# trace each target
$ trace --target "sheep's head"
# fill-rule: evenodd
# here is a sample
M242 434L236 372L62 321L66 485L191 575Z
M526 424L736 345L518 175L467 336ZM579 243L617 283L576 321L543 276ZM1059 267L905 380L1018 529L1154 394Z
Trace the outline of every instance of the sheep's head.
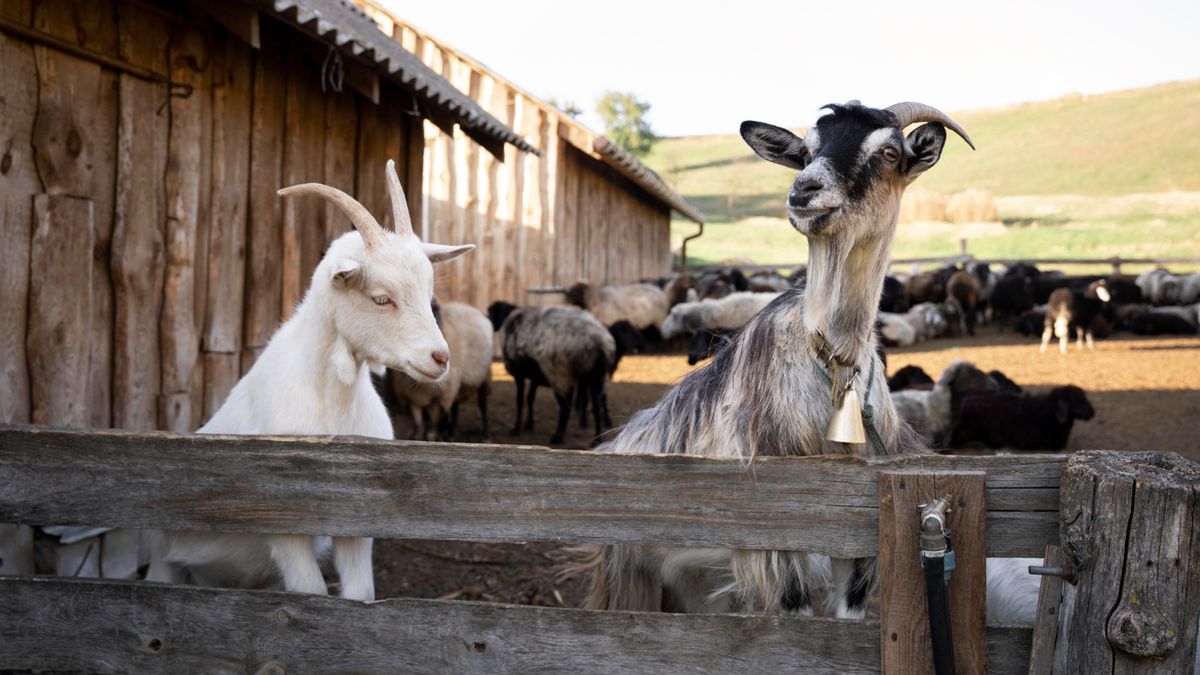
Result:
M821 117L803 138L786 129L761 122L747 121L741 125L741 135L754 151L764 159L799 171L787 199L789 222L806 237L823 236L863 227L890 228L894 226L904 188L939 160L946 138L944 127L949 127L974 148L965 131L945 114L925 104L900 103L881 110L863 106L857 101L826 106L831 112ZM928 122L905 137L902 129L919 122Z
M448 261L473 249L474 245L447 246L421 242L413 231L406 199L395 170L394 161L387 162L387 179L395 225L394 233L384 230L366 208L344 192L325 185L312 183L293 186L277 191L282 196L309 194L321 196L335 204L349 217L357 232L348 232L332 242L312 278L309 292L323 294L338 337L345 341L358 360L398 370L421 382L435 382L442 378L448 369L449 357L448 347L433 315L433 263Z

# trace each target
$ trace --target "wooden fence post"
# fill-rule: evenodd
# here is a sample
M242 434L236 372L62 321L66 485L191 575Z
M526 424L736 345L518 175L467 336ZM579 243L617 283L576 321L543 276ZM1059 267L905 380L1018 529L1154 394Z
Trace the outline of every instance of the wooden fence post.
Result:
M1063 555L1078 576L1071 603L1064 603L1062 636L1056 647L1056 663L1067 664L1072 672L1170 673L1191 672L1195 656L1196 617L1200 599L1200 466L1173 453L1086 451L1075 454L1064 468L1060 506Z
M950 493L953 506L947 517L956 557L956 565L949 583L951 626L957 671L963 673L983 673L986 669L985 611L986 607L986 513L984 472L889 472L879 473L880 542L879 571L882 587L881 633L882 669L885 674L933 673L933 667L924 577L919 560L919 504Z

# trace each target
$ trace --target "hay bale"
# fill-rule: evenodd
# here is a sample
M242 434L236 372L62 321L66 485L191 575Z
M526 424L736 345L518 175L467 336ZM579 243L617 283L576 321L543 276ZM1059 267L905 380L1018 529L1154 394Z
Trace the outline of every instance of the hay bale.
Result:
M950 198L945 208L945 213L949 221L958 224L984 222L995 222L997 218L997 211L994 196L986 190L972 188L955 194Z
M946 222L946 211L949 200L945 195L921 189L907 191L902 198L900 214L900 221L905 223L920 222Z

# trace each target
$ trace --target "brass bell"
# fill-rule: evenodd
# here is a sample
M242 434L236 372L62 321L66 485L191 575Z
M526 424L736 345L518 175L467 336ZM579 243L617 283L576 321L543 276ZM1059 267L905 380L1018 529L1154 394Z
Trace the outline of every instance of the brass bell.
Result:
M863 444L866 440L859 397L851 381L847 386L841 401L840 405L835 405L834 413L827 431L827 440L844 443Z

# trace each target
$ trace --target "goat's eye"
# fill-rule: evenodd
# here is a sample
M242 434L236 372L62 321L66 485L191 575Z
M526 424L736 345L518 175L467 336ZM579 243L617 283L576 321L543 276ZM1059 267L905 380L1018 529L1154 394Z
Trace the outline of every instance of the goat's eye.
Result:
M386 306L393 303L390 297L385 295L380 295L378 296L374 296L372 299L375 304L379 306Z
M885 160L889 162L896 162L899 158L899 152L895 148L889 147L885 147L882 151L882 155Z

